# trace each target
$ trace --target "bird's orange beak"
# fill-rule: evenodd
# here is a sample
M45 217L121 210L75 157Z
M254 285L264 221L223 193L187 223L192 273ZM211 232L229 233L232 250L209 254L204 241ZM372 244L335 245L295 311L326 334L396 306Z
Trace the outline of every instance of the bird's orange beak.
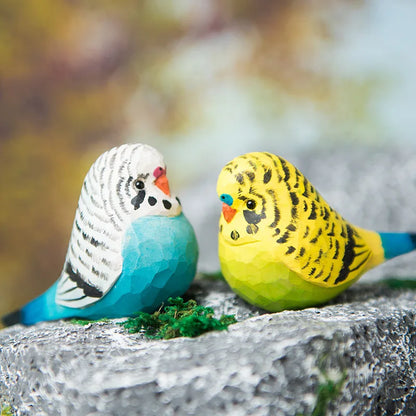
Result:
M237 211L225 203L223 203L222 206L222 212L225 219L227 223L230 223Z
M170 196L169 182L165 173L162 174L156 178L155 182L154 182L157 187L163 192L167 195Z

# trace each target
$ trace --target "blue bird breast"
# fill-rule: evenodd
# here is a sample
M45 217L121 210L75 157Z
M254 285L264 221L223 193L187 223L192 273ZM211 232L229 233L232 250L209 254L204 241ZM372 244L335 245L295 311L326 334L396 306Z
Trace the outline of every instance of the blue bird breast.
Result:
M176 217L153 216L140 218L133 223L126 232L122 248L123 264L122 274L112 288L96 306L107 312L107 317L119 317L131 315L138 311L152 312L170 297L182 295L189 287L195 275L198 256L198 248L195 234L191 225L183 214Z

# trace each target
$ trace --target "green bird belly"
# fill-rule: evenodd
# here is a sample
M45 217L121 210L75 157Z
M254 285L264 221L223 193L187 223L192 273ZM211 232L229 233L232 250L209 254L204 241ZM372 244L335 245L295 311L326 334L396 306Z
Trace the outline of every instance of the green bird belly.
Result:
M315 285L304 280L296 273L287 268L282 262L274 261L274 253L262 242L239 245L229 245L220 235L219 242L219 255L222 272L227 282L236 293L248 302L271 312L276 312L288 309L299 309L318 305L324 303L339 294L354 282L358 278L336 287L327 288Z

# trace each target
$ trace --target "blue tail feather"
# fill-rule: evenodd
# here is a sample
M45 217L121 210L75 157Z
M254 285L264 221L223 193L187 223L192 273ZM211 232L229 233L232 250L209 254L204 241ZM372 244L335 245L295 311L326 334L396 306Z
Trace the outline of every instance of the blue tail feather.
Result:
M407 253L416 249L416 233L379 233L381 238L382 244L384 251L385 259L390 259L397 256Z
M56 289L56 283L45 292L25 305L21 309L2 317L2 321L5 326L9 326L20 323L24 325L32 325L40 321L53 320L67 317L60 313L59 313L54 301Z

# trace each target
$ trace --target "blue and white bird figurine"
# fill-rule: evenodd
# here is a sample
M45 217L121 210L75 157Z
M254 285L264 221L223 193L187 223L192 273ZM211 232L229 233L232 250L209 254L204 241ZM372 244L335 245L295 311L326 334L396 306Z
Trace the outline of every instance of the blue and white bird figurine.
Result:
M62 272L58 280L45 292L17 311L3 317L3 323L8 326L17 323L28 325L43 321L75 317L89 319L129 317L140 311L153 312L170 297L182 295L188 288L195 275L198 255L197 241L192 227L183 214L179 199L170 193L163 156L155 149L145 144L126 144L107 151L98 158L87 173L81 192L68 249Z

